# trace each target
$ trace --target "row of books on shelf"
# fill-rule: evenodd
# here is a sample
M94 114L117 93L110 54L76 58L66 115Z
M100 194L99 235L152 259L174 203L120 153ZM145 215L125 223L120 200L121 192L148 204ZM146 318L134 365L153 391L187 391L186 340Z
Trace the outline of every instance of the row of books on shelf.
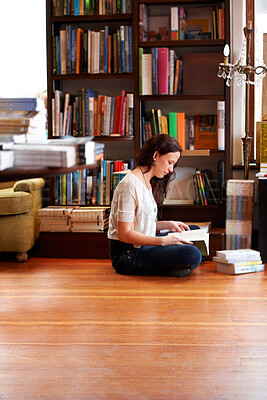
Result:
M217 171L212 171L208 169L202 170L195 167L184 167L180 166L175 168L174 173L174 178L169 183L166 198L163 204L195 204L205 206L224 202L225 196L224 161L220 160L217 164Z
M98 92L90 89L80 89L76 95L72 95L68 93L63 94L61 90L55 90L54 97L52 100L52 136L63 136L67 135L91 137L96 136L107 136L111 135L126 136L133 136L134 118L133 119L134 95L122 89L121 95L113 96L100 95Z
M217 114L208 114L188 116L183 112L169 112L168 116L162 115L161 109L151 109L151 114L141 117L141 135L143 143L154 135L161 134L169 134L176 138L183 150L199 150L203 149L216 150L225 150L225 135L224 112L224 102L217 102ZM223 103L221 108L221 103Z
M126 14L132 12L132 0L76 0L52 0L53 14L55 16L73 15L77 16L82 15L110 15L118 13Z
M165 47L159 48L155 47L145 52L143 48L139 48L139 95L178 95L182 94L183 60L177 56L174 50Z
M139 5L139 41L178 40L183 40L187 39L191 40L210 39L225 39L225 25L224 4L220 7L200 7L166 6L164 15L157 15L151 12L151 8L147 5L143 3Z
M240 248L238 249L228 250L224 250L216 251L216 256L214 256L212 260L217 262L217 271L221 273L229 274L233 275L247 273L263 271L265 266L262 261L261 256L259 251L248 248Z
M107 230L110 207L84 207L74 206L76 207L68 206L63 207L57 206L49 206L36 211L40 220L40 232L95 232Z
M54 201L56 205L110 205L113 195L113 193L117 185L129 170L133 168L133 161L132 159L128 162L120 160L107 160L101 159L98 163L97 167L93 169L88 169L78 170L72 173L58 175L55 179L53 189Z
M76 138L70 137L63 140L52 139L36 143L27 143L29 142L20 143L8 142L0 143L0 170L2 170L13 167L42 167L69 168L78 165L94 165L96 161L102 158L104 154L104 144L94 142L87 138Z
M58 75L88 73L92 74L107 73L133 73L132 31L132 26L128 25L122 25L117 29L106 26L98 31L87 29L78 28L71 25L66 25L66 28L59 31L59 35L54 36L52 40L53 46L53 73Z

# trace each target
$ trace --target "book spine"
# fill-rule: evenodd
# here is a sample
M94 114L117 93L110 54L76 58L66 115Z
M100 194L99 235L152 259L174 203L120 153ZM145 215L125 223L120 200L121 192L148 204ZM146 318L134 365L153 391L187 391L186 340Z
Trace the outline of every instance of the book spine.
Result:
M108 41L109 31L109 27L107 26L105 26L104 41L104 73L108 73Z
M186 11L184 7L179 7L179 40L183 40L186 39L186 25L187 27L186 18Z
M169 135L173 136L177 141L177 117L175 112L169 112Z
M171 40L178 40L179 38L179 26L178 11L178 7L171 7Z
M124 73L126 72L125 63L125 39L124 30L124 26L120 26L120 35L121 53L121 72Z
M132 39L132 26L130 25L127 27L128 31L128 56L129 62L128 60L129 68L129 73L132 73L133 71L133 56Z
M60 30L60 63L61 73L62 75L67 73L66 55L66 30Z
M152 54L142 54L142 95L152 95Z
M179 112L181 113L177 113L177 140L183 150L185 150L185 113Z
M158 48L152 48L152 94L158 95Z
M158 94L161 95L167 95L168 93L168 69L169 49L167 48L159 48L158 51Z
M220 150L224 151L225 149L225 101L217 101L217 124L218 144L218 150Z

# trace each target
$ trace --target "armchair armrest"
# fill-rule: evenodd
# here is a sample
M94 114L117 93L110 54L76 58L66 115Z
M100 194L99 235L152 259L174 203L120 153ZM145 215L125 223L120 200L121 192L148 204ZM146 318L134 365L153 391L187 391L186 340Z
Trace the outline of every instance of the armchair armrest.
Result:
M33 178L31 179L27 179L18 181L14 184L13 189L15 192L18 191L23 191L27 192L32 193L36 190L41 190L44 185L44 180L41 178Z
M13 191L17 192L18 191L31 193L32 195L33 203L33 207L34 211L41 208L42 206L42 193L41 189L43 188L44 184L44 180L41 178L31 178L33 179L28 179L17 181L13 187Z

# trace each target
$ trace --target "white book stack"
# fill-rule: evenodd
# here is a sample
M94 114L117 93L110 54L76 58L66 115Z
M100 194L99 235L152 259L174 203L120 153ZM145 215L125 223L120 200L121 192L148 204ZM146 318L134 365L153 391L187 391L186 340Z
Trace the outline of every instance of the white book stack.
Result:
M100 144L93 142L91 137L73 137L69 136L62 139L51 139L46 142L50 145L49 146L53 145L57 146L64 147L68 146L76 148L76 164L94 164L96 159L96 155L97 149Z
M11 150L0 150L0 171L5 170L5 169L13 167L14 163L14 152Z
M63 167L70 168L76 164L76 150L74 146L64 146L40 144L32 144L27 143L23 144L14 144L14 165L18 167L25 166L59 167Z
M37 211L37 214L40 219L40 232L65 232L70 231L70 215L74 207L66 207L48 206Z
M81 207L73 209L70 216L71 228L71 232L93 232L102 231L106 230L108 226L109 213L110 207Z
M264 271L264 265L261 259L260 252L255 250L249 249L241 249L237 250L225 250L217 251L215 256L212 260L217 262L217 272L234 275L239 274L255 272Z

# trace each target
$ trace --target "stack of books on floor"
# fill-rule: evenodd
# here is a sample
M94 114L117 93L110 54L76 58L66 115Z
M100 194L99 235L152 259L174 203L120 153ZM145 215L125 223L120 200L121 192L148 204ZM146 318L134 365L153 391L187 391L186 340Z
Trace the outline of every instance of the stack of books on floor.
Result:
M80 207L78 208L74 208L70 215L71 227L71 232L88 232L105 231L108 227L108 223L110 207Z
M53 206L49 206L38 210L38 215L40 219L40 232L94 232L105 231L108 226L108 222L110 207L83 207L67 206L63 207Z
M37 210L37 214L40 219L40 232L70 232L70 215L74 207L67 207L48 206L48 207Z
M238 250L226 250L216 251L216 255L212 260L217 262L217 272L234 275L237 274L248 273L253 272L264 271L264 265L261 259L260 252L255 250L249 249L240 249Z

